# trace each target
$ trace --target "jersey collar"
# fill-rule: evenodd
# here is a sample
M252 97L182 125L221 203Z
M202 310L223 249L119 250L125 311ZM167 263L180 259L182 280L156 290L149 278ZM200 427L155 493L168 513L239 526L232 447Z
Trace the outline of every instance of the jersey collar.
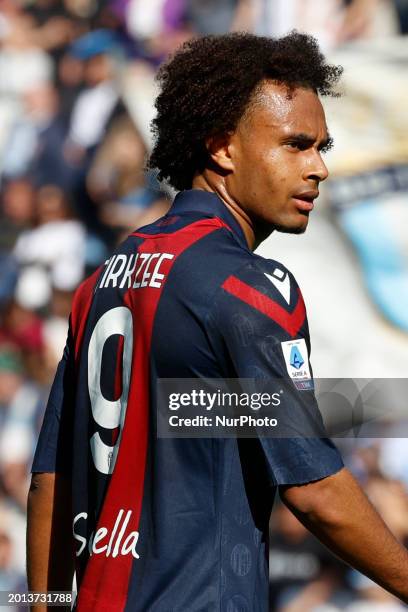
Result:
M249 248L243 230L235 218L222 201L215 193L197 189L193 189L180 192L175 197L172 207L168 214L174 214L188 212L202 213L203 217L215 217L221 219L231 230L233 234L241 246L248 250Z

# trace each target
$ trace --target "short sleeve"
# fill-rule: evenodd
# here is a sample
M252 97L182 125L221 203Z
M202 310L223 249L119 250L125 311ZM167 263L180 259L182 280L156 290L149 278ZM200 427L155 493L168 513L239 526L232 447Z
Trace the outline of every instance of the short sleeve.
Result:
M253 379L256 390L265 390L266 386L279 384L285 391L285 401L280 413L282 417L282 437L258 436L264 454L271 484L276 485L290 485L301 484L321 479L337 472L344 466L341 457L335 446L327 437L314 392L313 376L310 361L310 342L306 311L302 295L293 275L277 262L257 258L255 262L242 267L237 272L226 279L216 293L208 320L208 334L218 361L223 365L223 377L229 378Z
M62 358L58 366L49 396L32 466L31 472L57 472L70 473L71 469L73 420L74 396L75 392L74 367L74 354L71 329L70 325L67 339Z

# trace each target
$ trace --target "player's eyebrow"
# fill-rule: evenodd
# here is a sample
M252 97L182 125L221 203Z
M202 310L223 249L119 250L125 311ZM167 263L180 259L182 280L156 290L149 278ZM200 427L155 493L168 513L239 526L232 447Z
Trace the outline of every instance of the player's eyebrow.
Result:
M285 136L283 140L286 143L294 143L301 146L307 148L314 145L315 139L311 135L304 133L293 133ZM332 148L334 142L332 138L328 132L326 138L319 142L318 147L318 151L326 151Z

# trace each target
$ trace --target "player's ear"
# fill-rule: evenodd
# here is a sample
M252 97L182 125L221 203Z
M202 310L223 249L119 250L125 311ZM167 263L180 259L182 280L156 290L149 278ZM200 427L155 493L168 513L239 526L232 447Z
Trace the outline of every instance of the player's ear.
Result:
M231 152L231 133L229 133L211 137L206 140L206 147L212 161L219 167L226 172L230 172L234 170L234 164Z

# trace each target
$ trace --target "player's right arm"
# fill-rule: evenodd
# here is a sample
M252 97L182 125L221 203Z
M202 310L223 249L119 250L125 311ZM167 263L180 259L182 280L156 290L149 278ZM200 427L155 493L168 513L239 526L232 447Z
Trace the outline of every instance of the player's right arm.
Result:
M29 590L39 592L52 591L71 591L74 567L72 536L71 471L72 439L72 421L74 397L74 366L72 333L69 329L66 346L52 386L32 467L32 479L28 498L27 531L27 573ZM36 605L32 609L37 611L51 609L44 606Z
M408 604L408 552L395 538L372 505L359 485L347 469L343 469L337 473L319 481L299 486L280 487L280 495L283 501L302 523L334 553L344 561L369 577Z
M28 587L30 591L40 592L55 591L71 591L74 569L73 556L66 553L72 549L70 482L64 474L47 473L33 473L32 480L28 497L27 518L27 571ZM36 612L50 610L50 606L32 606ZM61 610L61 606L55 609Z

